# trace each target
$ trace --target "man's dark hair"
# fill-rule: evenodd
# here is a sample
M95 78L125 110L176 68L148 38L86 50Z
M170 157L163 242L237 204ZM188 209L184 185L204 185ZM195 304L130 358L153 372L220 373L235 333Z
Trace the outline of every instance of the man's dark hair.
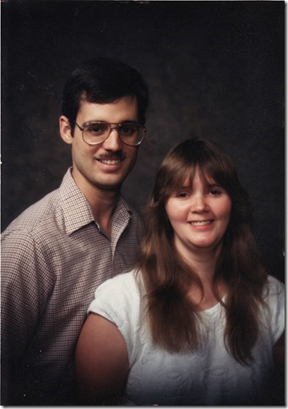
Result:
M62 108L62 114L66 116L69 120L72 131L74 128L74 124L82 100L93 103L110 103L120 98L127 96L135 96L137 99L138 107L139 123L144 124L146 111L148 103L148 88L140 73L123 62L107 58L99 58L97 57L83 62L72 72L65 85L63 93Z

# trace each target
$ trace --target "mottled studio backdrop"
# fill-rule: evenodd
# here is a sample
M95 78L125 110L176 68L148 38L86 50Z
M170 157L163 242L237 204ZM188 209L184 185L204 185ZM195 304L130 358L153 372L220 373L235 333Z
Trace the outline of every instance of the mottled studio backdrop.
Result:
M256 238L273 275L284 280L284 154L284 3L280 1L247 2L147 1L116 1L13 1L2 2L2 228L27 207L50 191L58 187L67 168L71 163L69 146L61 141L58 130L63 85L72 68L80 61L96 54L120 59L141 71L149 84L151 99L147 122L148 134L141 148L137 165L122 189L126 199L140 211L148 198L156 170L166 152L174 145L192 135L217 141L234 157L241 180L250 194L254 209Z

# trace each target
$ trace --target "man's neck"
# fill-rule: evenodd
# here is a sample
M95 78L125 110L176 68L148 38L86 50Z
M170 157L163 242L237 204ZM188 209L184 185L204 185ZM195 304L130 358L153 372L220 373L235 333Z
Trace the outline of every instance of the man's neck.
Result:
M104 189L95 185L93 185L84 180L79 181L74 176L72 171L72 175L76 184L85 196L91 207L95 222L99 225L102 231L110 238L111 235L112 219L113 212L118 198L120 194L120 187L112 189Z
M111 234L112 224L112 217L115 206L120 192L118 191L110 192L112 191L100 191L98 195L95 194L93 197L87 199L89 202L93 213L94 219L100 226L102 231L110 238Z

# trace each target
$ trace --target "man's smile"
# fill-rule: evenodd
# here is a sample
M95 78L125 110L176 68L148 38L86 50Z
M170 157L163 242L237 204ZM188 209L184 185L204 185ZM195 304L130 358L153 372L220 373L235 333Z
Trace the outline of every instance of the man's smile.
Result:
M115 165L121 162L123 160L117 159L96 159L100 162L107 165Z

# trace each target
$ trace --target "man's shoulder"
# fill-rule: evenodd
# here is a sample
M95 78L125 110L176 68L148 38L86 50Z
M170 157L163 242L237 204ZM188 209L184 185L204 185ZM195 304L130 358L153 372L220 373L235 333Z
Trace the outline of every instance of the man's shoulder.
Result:
M86 214L86 219L90 221L89 207L84 196L77 187L71 175L70 169L64 176L61 184L59 188L51 192L22 212L7 228L2 235L2 240L8 236L15 236L23 234L35 237L43 235L51 237L57 232L66 232L69 234L71 229L79 228L78 224L83 222L83 214ZM78 212L81 214L78 221L74 221ZM66 225L70 223L72 227Z
M57 210L59 206L60 197L58 188L48 194L38 201L30 206L25 210L15 219L14 219L2 234L2 239L11 234L16 233L21 234L21 232L28 234L33 234L34 230L44 229L48 224L51 228L51 224L55 223L55 217Z

